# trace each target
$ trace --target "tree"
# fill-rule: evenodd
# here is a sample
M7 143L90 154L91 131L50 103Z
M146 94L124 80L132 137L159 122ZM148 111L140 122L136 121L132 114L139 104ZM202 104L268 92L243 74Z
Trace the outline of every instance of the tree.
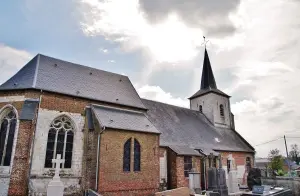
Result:
M292 161L295 161L298 165L300 161L300 151L299 153L298 145L296 144L292 144L291 147L291 151L289 153L289 157L290 157Z
M268 156L270 163L269 162L269 167L272 172L273 175L275 171L283 170L283 158L278 149L274 149L269 152L269 156Z

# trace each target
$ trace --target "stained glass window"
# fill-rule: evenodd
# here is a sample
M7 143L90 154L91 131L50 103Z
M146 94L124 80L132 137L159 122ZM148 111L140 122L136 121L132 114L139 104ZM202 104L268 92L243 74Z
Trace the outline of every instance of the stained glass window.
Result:
M140 168L141 155L140 144L135 138L134 140L134 171L138 171L142 170Z
M127 140L124 145L124 149L123 162L123 171L130 171L130 166L131 156L130 158L131 152L131 138Z
M13 143L15 132L17 122L16 115L11 108L8 110L4 110L3 113L4 114L2 118L0 120L0 165L3 166L10 166L11 159L12 153Z
M56 158L58 154L61 154L62 159L66 159L65 160L64 164L61 164L61 168L71 168L72 158L73 143L74 137L74 128L72 125L71 121L68 117L64 116L61 116L55 119L54 119L50 126L50 128L48 134L47 146L46 151L45 164L45 168L54 168L56 164L52 163L52 159Z

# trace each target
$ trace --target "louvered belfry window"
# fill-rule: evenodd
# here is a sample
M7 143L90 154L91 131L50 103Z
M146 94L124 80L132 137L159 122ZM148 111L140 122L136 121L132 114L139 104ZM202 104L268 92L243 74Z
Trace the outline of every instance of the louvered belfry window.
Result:
M221 103L220 108L220 116L223 117L224 117L224 107Z
M8 109L10 110L4 110L3 112L5 113L1 119L0 120L0 166L10 166L14 138L16 127L17 122L16 115L12 109Z
M73 143L74 137L74 127L72 124L70 119L66 116L61 116L57 118L51 123L48 135L46 154L45 161L45 168L54 168L56 164L52 163L52 159L55 159L57 156L57 154L61 154L62 159L66 159L65 160L64 164L61 164L61 168L71 168L72 158Z

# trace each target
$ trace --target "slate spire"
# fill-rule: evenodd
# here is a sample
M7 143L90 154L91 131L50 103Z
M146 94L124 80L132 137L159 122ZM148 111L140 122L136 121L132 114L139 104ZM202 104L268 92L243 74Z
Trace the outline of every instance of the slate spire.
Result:
M209 89L217 89L216 83L215 80L211 66L208 54L206 48L205 46L205 48L204 57L202 73L201 85L200 89L202 90Z

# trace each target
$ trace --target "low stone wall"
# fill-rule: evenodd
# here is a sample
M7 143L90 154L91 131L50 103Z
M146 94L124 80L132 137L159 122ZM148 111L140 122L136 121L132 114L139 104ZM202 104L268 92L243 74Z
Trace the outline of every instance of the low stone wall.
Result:
M300 195L300 178L281 177L275 177L277 178L262 178L262 184L267 185L273 185L280 186L284 187L289 188L292 190L294 195Z
M161 192L155 193L155 196L190 196L195 194L188 188L186 187L182 187L180 188L174 189Z

